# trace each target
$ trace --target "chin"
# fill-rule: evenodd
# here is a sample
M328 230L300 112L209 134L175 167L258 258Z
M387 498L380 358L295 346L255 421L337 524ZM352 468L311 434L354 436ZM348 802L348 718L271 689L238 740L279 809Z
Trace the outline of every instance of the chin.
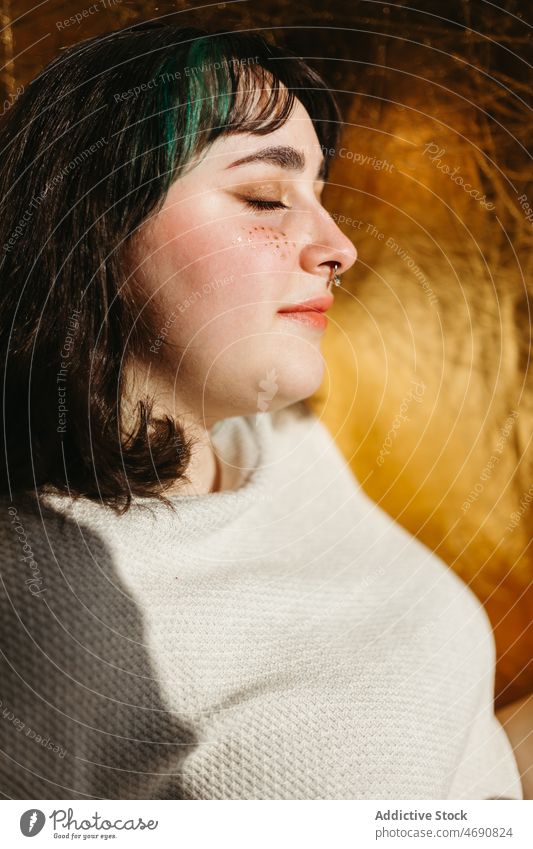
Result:
M204 399L211 399L211 403L205 402L208 407L212 407L225 415L252 415L260 412L275 411L308 398L321 387L326 367L320 348L320 339L306 339L276 334L256 338L254 348L239 351L239 357L232 356L232 362L218 363L219 368L210 370L209 379L203 383ZM243 372L246 363L250 368ZM237 375L238 383L234 382Z
M271 380L264 383L271 383L270 392L274 389L274 382L278 388L272 395L268 409L279 409L307 398L314 394L322 384L325 370L325 364L321 353L319 349L312 351L307 347L303 349L299 346L298 351L292 352L286 351L282 364L271 368ZM261 385L261 390L267 395L267 387Z

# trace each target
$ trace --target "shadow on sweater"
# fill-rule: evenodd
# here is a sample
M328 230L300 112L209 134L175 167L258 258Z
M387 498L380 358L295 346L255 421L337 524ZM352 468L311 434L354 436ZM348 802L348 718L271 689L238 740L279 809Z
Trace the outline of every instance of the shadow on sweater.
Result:
M197 742L191 730L164 706L143 638L143 618L118 577L109 549L94 532L47 506L1 500L0 505L0 528L2 552L0 595L0 790L6 798L63 799L91 798L114 799L183 799L179 766ZM53 547L47 536L52 526L64 545ZM70 525L68 534L58 535L65 523Z

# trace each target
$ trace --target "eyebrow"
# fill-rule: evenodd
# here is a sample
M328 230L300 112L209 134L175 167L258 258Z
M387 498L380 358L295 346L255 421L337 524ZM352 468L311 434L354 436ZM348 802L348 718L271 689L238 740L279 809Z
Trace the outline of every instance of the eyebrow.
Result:
M237 160L230 164L227 168L231 168L258 161L273 164L284 169L301 172L305 169L306 162L304 153L290 146L269 146ZM326 171L326 160L324 156L321 162L319 169L315 179L325 181Z

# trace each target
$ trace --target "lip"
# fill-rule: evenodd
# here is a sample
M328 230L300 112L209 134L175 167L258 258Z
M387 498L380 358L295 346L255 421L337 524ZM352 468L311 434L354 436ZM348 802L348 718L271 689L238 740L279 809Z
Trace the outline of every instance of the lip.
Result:
M325 313L331 306L334 300L334 296L329 293L323 296L295 304L289 305L278 310L279 314L293 321L295 320L319 330L326 330L328 323L328 319Z
M278 312L283 314L290 313L308 312L322 313L326 312L332 305L334 301L334 296L331 294L327 294L322 296L295 304L291 304L281 308Z
M325 330L328 325L328 319L324 312L315 309L311 310L281 311L279 314L286 320L299 322L318 330Z

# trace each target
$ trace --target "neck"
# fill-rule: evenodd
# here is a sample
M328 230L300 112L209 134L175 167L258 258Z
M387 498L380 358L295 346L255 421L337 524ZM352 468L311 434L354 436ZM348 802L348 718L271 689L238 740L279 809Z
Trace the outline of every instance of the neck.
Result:
M220 491L221 483L221 467L212 445L208 431L194 422L187 427L187 435L195 437L195 444L192 448L190 461L186 471L186 477L179 480L164 492L168 495L203 495L213 492Z
M187 439L193 439L190 461L184 477L179 478L165 490L165 495L201 495L219 491L221 486L221 465L212 445L209 427L194 405L182 398L162 379L150 375L150 367L146 368L141 365L136 364L126 371L124 401L122 415L122 424L125 434L133 429L136 421L135 411L140 398L156 397L152 413L155 417L166 414L177 420L183 429Z

